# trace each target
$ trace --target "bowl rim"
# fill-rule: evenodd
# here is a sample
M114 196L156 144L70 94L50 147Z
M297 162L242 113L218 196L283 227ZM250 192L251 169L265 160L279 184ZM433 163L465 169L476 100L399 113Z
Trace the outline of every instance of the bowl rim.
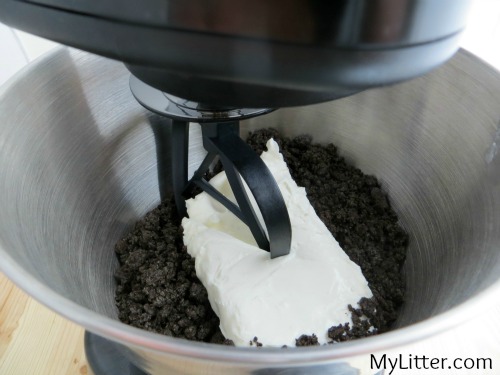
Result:
M454 328L477 315L478 311L492 304L494 294L500 295L500 280L466 301L444 312L416 323L384 333L370 337L336 344L317 347L291 348L284 350L280 348L259 348L259 354L255 356L255 347L233 347L192 341L170 337L133 327L119 321L97 313L60 295L39 281L20 266L0 246L0 270L15 284L34 299L55 312L91 332L114 342L133 348L199 360L223 362L227 364L236 363L240 365L304 365L346 360L353 357L384 352L426 339Z

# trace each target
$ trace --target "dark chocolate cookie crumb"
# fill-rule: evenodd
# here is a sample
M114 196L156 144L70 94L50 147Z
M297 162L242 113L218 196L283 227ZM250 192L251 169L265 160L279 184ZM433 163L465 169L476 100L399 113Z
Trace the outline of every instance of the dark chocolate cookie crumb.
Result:
M317 337L315 334L309 335L311 336L303 334L299 338L294 341L296 341L296 345L297 347L304 346L315 346L320 345Z
M293 176L299 186L305 187L310 201L319 216L352 260L360 266L374 294L373 298L359 300L359 308L350 308L353 325L343 324L329 328L328 335L333 343L364 337L388 330L397 315L397 311L404 298L404 285L400 270L406 255L407 235L397 223L397 218L390 206L390 202L375 177L365 175L358 169L348 165L337 153L335 146L313 144L310 137L304 136L291 139L280 136L276 130L268 129L249 134L248 142L258 153L262 152L268 139L272 137L277 141ZM115 249L120 265L115 274L117 284L116 299L120 320L133 326L179 338L234 346L232 341L224 338L219 328L219 319L211 308L206 290L197 277L194 268L194 261L187 252L182 241L182 229L172 201L166 201L145 216L126 237L116 244ZM297 346L318 345L317 335L302 335L297 340ZM263 346L255 337L249 345Z
M250 341L250 344L251 346L255 344L255 346L260 347L264 346L263 345L263 344L259 342L257 337L254 337L252 341Z
M120 321L133 326L175 337L207 342L224 343L225 339L219 329L219 320L209 304L206 290L195 274L194 261L185 249L182 238L182 231L174 203L170 201L165 201L136 224L132 232L116 244L115 250L120 262L120 266L114 275L117 283L116 298Z

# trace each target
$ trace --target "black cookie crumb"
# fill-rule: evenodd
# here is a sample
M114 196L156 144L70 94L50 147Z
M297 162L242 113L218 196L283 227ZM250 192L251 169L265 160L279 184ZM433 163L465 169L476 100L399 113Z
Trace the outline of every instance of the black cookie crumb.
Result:
M315 334L309 335L311 336L303 334L299 338L294 341L296 341L296 345L297 347L304 346L315 346L320 345L317 337Z
M251 346L255 345L257 347L261 347L264 345L260 342L259 342L257 337L254 337L253 340L249 341L249 345Z
M329 328L328 335L332 342L341 342L386 331L397 316L397 311L404 298L404 285L400 272L405 256L408 236L397 224L397 217L390 207L390 203L375 177L365 175L358 169L348 165L337 153L335 146L313 144L310 137L303 136L292 139L281 137L276 130L268 129L250 134L248 142L257 152L262 152L268 139L272 137L278 142L293 177L299 186L305 186L309 198L318 215L352 260L360 266L374 294L374 298L361 300L358 308L349 307L354 325L345 324ZM211 308L206 290L197 277L194 268L194 261L187 252L182 242L182 230L173 201L166 201L145 216L128 235L116 244L115 249L120 265L115 275L117 285L115 298L121 321L133 326L179 338L234 346L232 341L225 338L219 328L219 319ZM317 345L317 336L302 335L297 340L297 346ZM250 345L263 346L255 337Z
M195 274L194 261L185 249L182 238L182 230L173 201L165 201L136 224L132 232L116 244L115 251L119 258L120 266L114 275L117 283L116 298L120 321L133 326L175 337L207 342L224 343L225 339L219 329L219 320L209 304L206 290Z

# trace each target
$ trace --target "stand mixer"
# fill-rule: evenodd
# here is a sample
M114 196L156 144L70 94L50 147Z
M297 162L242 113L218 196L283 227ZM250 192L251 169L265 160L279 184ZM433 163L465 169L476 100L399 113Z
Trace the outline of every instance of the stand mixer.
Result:
M341 98L370 88L399 82L423 74L447 60L457 49L459 35L464 26L468 1L340 1L332 5L308 1L272 2L209 1L153 1L141 4L141 10L131 1L121 2L118 9L112 0L93 5L84 1L67 4L61 0L34 1L5 1L0 4L0 20L15 27L73 46L123 61L132 74L130 84L133 94L142 105L156 113L171 119L172 181L167 190L173 193L180 213L184 212L183 196L194 185L206 190L228 207L249 226L260 247L269 250L272 257L287 255L291 232L283 200L267 170L239 139L239 120L268 113L279 107L305 105ZM206 184L202 176L216 156L220 157L227 172L233 170L232 188L238 198L238 207L226 202ZM204 146L208 154L193 178L187 179L187 129L189 121L202 123ZM252 209L241 178L246 182L259 207L265 223L265 231Z
M67 2L60 0L9 1L0 4L1 21L29 32L102 55L123 61L132 74L130 86L135 98L147 109L171 119L172 179L170 185L181 217L185 215L184 195L195 185L206 191L248 225L259 247L269 251L272 258L288 254L291 240L291 228L287 210L276 183L265 165L239 137L239 120L268 113L274 108L311 104L343 97L373 87L391 84L421 75L447 60L458 49L458 39L464 27L469 0L449 0L437 2L430 0L343 0L329 4L319 1L296 0L292 1L173 1L151 0L146 3L105 1L95 4L84 1ZM189 182L187 176L189 122L202 123L203 139L208 155ZM211 187L203 177L217 156L221 158L237 201L237 206ZM247 184L263 217L263 228L247 194L242 180Z

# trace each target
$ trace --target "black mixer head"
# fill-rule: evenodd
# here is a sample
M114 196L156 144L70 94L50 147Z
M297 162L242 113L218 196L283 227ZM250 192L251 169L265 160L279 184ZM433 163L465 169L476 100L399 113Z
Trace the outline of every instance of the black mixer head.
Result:
M335 1L307 0L185 0L181 1L167 0L103 0L98 2L54 0L2 0L0 4L0 21L41 36L122 61L133 74L151 86L179 97L216 106L248 107L253 108L303 105L335 99L372 87L396 83L425 73L448 59L458 49L458 37L465 24L465 16L470 0L339 0Z

